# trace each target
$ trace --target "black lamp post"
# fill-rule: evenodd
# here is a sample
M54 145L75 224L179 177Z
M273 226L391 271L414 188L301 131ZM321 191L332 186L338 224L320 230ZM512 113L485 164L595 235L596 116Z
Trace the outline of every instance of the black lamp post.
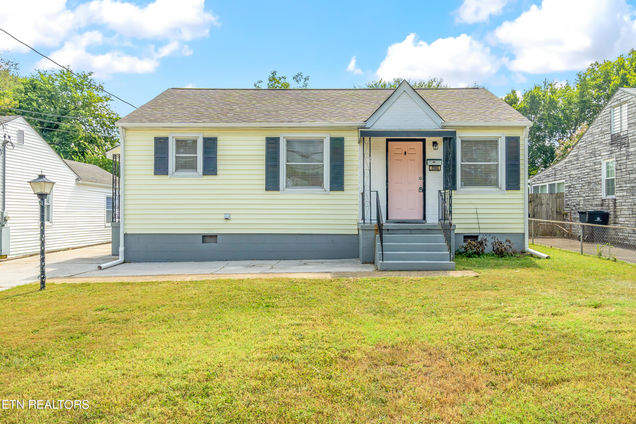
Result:
M42 173L37 178L29 182L34 193L38 196L40 208L40 291L45 289L46 276L45 271L45 201L48 195L50 194L55 183L49 180Z

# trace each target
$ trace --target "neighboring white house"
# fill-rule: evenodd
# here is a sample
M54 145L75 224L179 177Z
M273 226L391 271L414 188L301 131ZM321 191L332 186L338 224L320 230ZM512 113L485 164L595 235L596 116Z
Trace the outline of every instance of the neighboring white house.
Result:
M0 238L5 246L1 249L9 258L37 253L39 249L39 211L38 200L30 188L29 181L35 178L42 172L47 178L55 182L52 194L47 200L46 217L46 243L47 251L57 250L110 242L111 238L111 230L110 225L112 210L111 174L94 165L63 160L35 130L21 116L0 116L0 140L11 140L6 149L6 158L0 158L0 210L2 193L2 159L6 159L6 206L5 215L8 219L5 228L0 228L1 232L9 232L10 237Z

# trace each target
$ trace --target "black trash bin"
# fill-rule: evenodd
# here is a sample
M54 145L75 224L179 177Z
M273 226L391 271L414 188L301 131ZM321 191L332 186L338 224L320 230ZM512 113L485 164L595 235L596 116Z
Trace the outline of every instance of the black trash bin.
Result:
M600 225L608 225L609 221L609 212L601 210L590 210L586 211L579 211L579 222ZM583 227L584 240L597 243L605 243L606 233L605 229L593 226Z
M592 224L603 225L608 225L609 219L609 212L600 210L594 210L592 211L587 211L587 222Z

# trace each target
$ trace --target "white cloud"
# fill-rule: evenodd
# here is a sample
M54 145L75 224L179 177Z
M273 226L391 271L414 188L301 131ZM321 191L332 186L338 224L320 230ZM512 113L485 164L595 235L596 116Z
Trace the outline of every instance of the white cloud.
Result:
M113 0L94 0L71 9L65 0L19 0L0 12L0 26L35 48L47 47L58 49L49 55L61 63L77 70L94 71L96 75L104 77L114 73L146 73L154 71L159 64L159 59L173 55L190 55L194 52L185 42L207 36L211 26L219 24L217 17L205 9L204 0L155 0L142 7L129 1ZM12 40L4 34L0 34L0 50L26 52L27 48ZM39 67L50 68L52 63L40 60ZM126 46L133 54L126 54L117 49ZM153 42L165 43L156 50ZM94 49L99 46L99 55Z
M210 25L218 25L218 18L204 9L204 0L157 0L143 7L124 1L108 0L95 0L77 7L75 18L80 25L101 24L124 36L151 39L175 39L187 41L208 35Z
M158 59L163 56L156 53L143 58L125 54L118 51L112 51L101 54L92 54L87 51L88 48L101 45L105 39L99 31L89 31L77 36L72 37L64 43L62 47L49 56L59 63L72 69L84 69L93 71L98 78L106 78L115 73L151 73L160 65ZM36 66L40 69L58 69L56 65L43 58Z
M483 22L487 21L490 16L501 14L502 10L509 0L464 0L461 6L456 12L456 21L459 22L473 24L471 23Z
M23 41L31 45L49 47L56 46L73 31L73 13L66 8L66 0L20 0L4 6L0 14L0 26L16 36ZM29 50L4 34L0 34L0 50L25 52Z
M636 46L636 21L632 10L625 0L543 0L540 6L533 5L513 21L506 21L495 30L494 37L497 42L508 47L514 58L507 64L511 70L528 73L541 73L583 69L593 61L611 58Z
M422 80L434 77L440 77L453 86L466 86L477 82L481 82L494 75L500 66L500 62L490 51L488 47L465 34L455 37L444 38L438 39L429 44L416 38L416 34L412 33L407 36L404 41L394 44L389 47L385 58L376 72L378 77L387 80L395 78L404 78Z
M357 67L356 62L356 56L353 56L350 61L346 69L349 73L350 72L355 75L360 75L363 73L361 69Z

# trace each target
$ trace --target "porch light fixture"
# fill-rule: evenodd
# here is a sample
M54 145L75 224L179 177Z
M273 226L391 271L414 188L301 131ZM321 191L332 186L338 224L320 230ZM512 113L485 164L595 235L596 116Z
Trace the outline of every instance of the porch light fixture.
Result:
M34 193L39 198L40 212L40 291L45 289L46 276L45 271L45 202L48 195L50 194L55 183L47 179L44 174L40 174L37 178L29 182L30 185Z
M433 141L432 144L433 150L438 150L439 146L439 143L437 141Z

